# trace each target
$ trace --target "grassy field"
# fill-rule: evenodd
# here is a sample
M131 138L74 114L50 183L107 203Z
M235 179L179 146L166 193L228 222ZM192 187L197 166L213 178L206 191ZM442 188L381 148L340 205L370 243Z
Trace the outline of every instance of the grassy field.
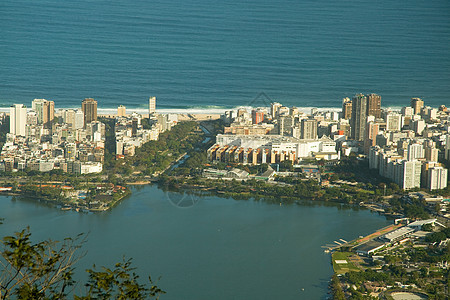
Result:
M349 252L334 252L332 255L332 259L333 269L336 274L343 274L349 271L359 271L359 268L353 263L351 258L349 259L350 256L354 256L356 254ZM345 260L348 262L344 264L340 264L336 263L336 260Z

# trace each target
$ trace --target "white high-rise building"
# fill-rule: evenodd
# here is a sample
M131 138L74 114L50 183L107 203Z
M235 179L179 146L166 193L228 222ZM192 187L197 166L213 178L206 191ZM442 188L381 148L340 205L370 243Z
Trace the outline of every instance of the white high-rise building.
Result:
M123 105L119 105L118 109L117 116L120 117L126 116L126 107Z
M401 115L397 113L390 113L386 115L386 131L400 131L402 127L402 115Z
M279 103L275 102L273 103L271 103L270 112L272 119L275 119L278 115L278 109L283 106Z
M439 189L443 189L447 187L447 184L448 170L442 167L433 167L428 170L428 174L427 187L431 190Z
M69 109L64 111L64 116L63 118L65 123L69 124L72 128L74 128L75 118L75 111L73 109Z
M425 158L428 162L429 161L437 162L439 158L439 150L435 148L432 146L427 145L425 148Z
M75 113L74 118L73 129L78 129L83 128L84 124L84 114L82 110L76 110Z
M32 102L32 110L36 112L37 116L38 124L43 124L48 128L50 128L52 123L54 119L54 101L50 101L45 99L34 99Z
M417 159L424 158L424 150L423 145L419 144L411 144L409 145L408 146L408 153L407 155L408 161L416 160Z
M410 116L414 115L414 109L411 107L403 107L401 111L402 115L405 116Z
M450 160L450 135L449 133L446 137L445 153L444 157L446 158L444 159Z
M398 166L400 172L398 174L398 180L397 182L402 189L406 190L416 188L420 188L421 170L421 162L417 161L402 161Z
M149 115L155 114L156 112L156 97L150 97L149 100Z
M27 110L25 105L21 104L15 104L10 107L10 133L16 135L21 136L25 136L26 130L25 130L27 119Z
M425 121L421 119L419 119L412 122L412 128L415 133L419 135L423 135L422 134L425 128Z

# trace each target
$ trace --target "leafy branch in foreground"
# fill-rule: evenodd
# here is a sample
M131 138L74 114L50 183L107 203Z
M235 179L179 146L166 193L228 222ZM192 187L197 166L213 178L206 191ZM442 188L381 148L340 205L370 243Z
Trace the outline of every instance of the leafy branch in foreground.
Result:
M54 298L64 298L67 294L67 288L73 286L74 282L72 277L74 268L73 266L84 254L77 255L76 251L83 245L86 240L82 233L75 238L66 238L62 243L50 240L45 241L33 244L30 239L31 234L29 228L16 233L14 236L7 236L3 238L0 262L2 269L0 275L0 298L5 299L13 295L21 299L38 299L49 298L49 294Z
M49 240L37 243L32 243L30 229L28 228L9 236L4 237L1 242L0 257L0 299L16 298L21 299L65 299L73 290L75 282L73 278L74 266L86 253L78 251L86 241L86 235L81 234L74 238L67 238L60 242ZM80 296L74 295L75 299L83 300L92 299L145 299L151 297L157 297L166 292L158 288L149 276L149 287L138 282L139 276L134 273L135 268L131 268L131 259L127 260L123 259L123 262L115 264L114 269L102 268L102 271L95 271L95 267L85 271L89 273L89 281L85 284L87 294Z
M102 267L102 271L95 271L95 264L93 269L88 269L89 276L89 280L85 285L88 289L87 296L79 297L74 298L78 300L103 299L109 299L113 298L120 299L145 299L149 297L155 297L158 299L160 294L166 293L155 285L150 276L149 277L150 289L138 282L139 276L133 271L136 269L131 267L131 259L125 260L125 257L121 263L117 263L113 269Z

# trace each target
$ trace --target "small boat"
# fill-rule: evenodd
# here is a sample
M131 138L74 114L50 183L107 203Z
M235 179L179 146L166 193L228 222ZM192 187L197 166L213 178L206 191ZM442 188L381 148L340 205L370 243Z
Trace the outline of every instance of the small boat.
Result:
M71 209L71 207L69 206L64 206L60 208L62 209L60 210L66 211Z

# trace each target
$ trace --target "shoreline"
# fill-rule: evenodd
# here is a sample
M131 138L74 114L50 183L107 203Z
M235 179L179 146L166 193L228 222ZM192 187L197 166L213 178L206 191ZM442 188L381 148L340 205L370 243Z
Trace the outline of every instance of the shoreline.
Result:
M241 105L243 106L225 107L206 108L204 107L180 108L157 108L157 113L167 114L196 115L219 115L231 110L245 109L249 110L255 108L266 107L264 106L249 106ZM337 106L333 107L329 106L325 107L311 106L296 106L300 112L310 113L313 108L322 111L338 112L342 110L342 106ZM112 115L117 116L117 107L113 108L107 108L97 107L98 116L108 116ZM126 107L127 114L130 114L134 112L148 116L148 108L132 107ZM81 109L81 101L79 106L55 107L55 111L69 109ZM382 109L392 110L397 111L401 110L402 106L382 106ZM10 107L0 107L0 113L4 112L9 114ZM31 105L26 105L28 110L31 110Z

